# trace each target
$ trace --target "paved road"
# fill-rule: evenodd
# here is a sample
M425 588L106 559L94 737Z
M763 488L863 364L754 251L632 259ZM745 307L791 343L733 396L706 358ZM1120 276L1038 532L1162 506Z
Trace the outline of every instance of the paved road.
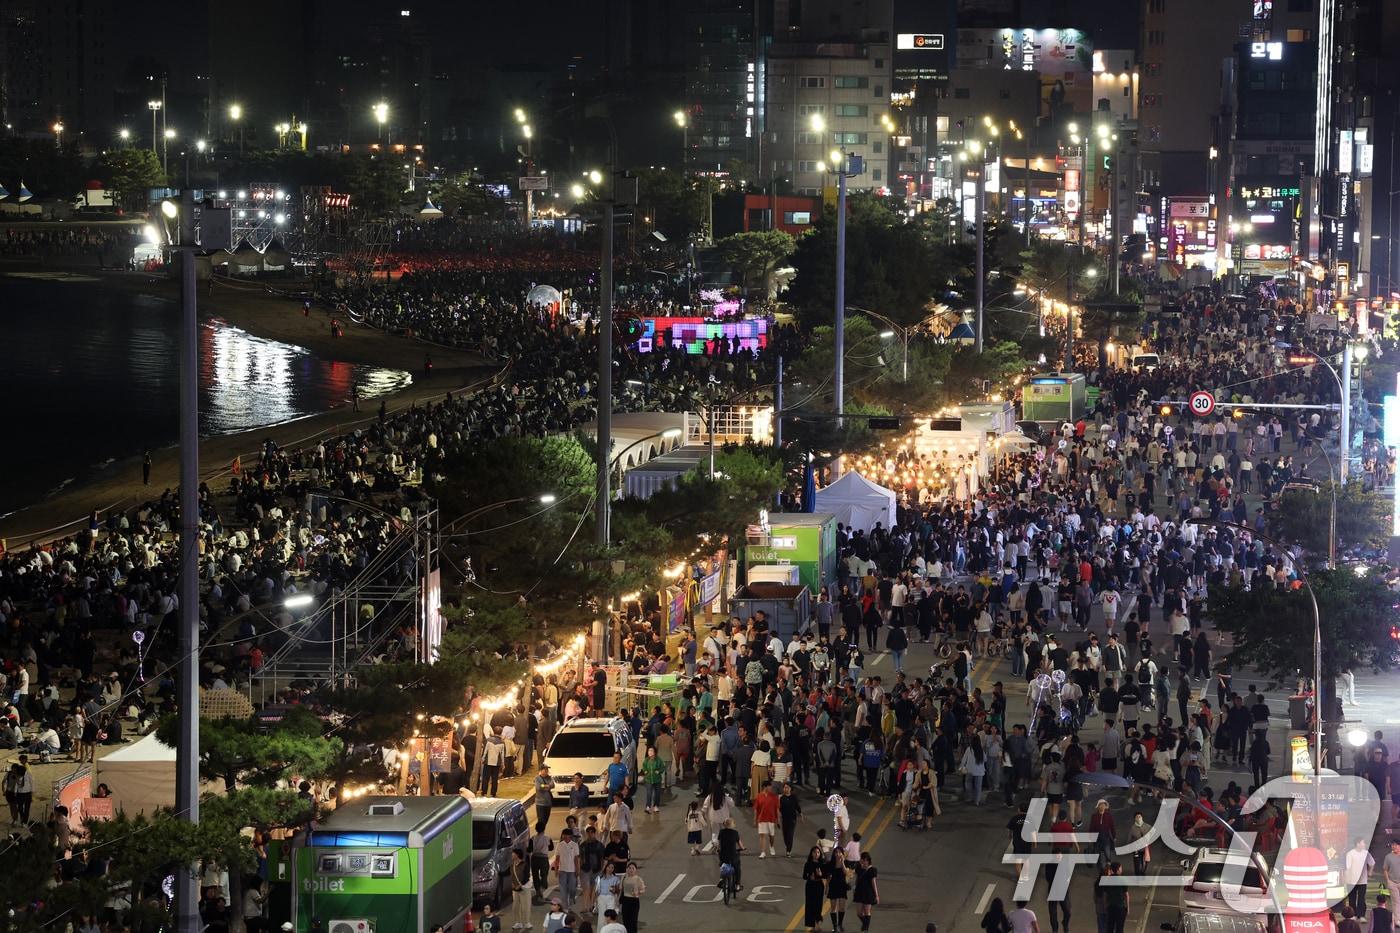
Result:
M1009 909L1019 867L1002 861L1009 848L1008 822L1015 811L1005 808L1000 794L989 795L983 807L974 807L945 792L942 813L931 832L904 830L898 825L896 804L855 790L851 799L852 824L879 870L883 902L877 910L871 928L921 932L927 920L937 922L940 933L979 933L982 915L993 898L1001 897ZM652 931L801 931L803 901L802 862L820 827L830 827L829 817L815 789L801 791L804 812L792 857L771 859L758 860L756 831L749 810L740 811L740 831L751 851L742 864L745 888L736 904L725 907L714 884L717 873L713 855L689 856L682 816L694 789L683 785L656 816L640 813L631 848L648 886L641 913L642 927ZM1148 933L1177 918L1182 857L1159 844L1142 887L1133 887L1126 933ZM1400 674L1357 677L1357 705L1347 711L1360 727L1385 730L1393 748L1400 743L1400 717L1390 700L1400 686ZM996 680L1004 681L1008 698L1007 724L1028 722L1028 703L1021 680L1012 678L1007 661L979 661L972 680L986 694ZM1098 794L1089 789L1084 803L1085 825L1099 795L1109 800L1116 817L1120 846L1135 809L1150 823L1156 818L1158 803L1147 799L1134 806L1122 790ZM1076 868L1070 890L1073 930L1095 929L1092 890L1094 868ZM1281 691L1265 691L1273 713L1270 742L1275 754L1271 775L1280 773L1287 744L1286 699ZM1219 791L1232 779L1247 789L1251 782L1246 770L1212 766L1205 783ZM1046 880L1039 878L1030 901L1044 931L1050 931ZM914 644L906 657L907 671L926 671L934 659L930 647ZM884 653L872 656L866 672L893 680L892 660ZM1079 732L1084 743L1099 741L1103 720L1096 716ZM1243 694L1253 680L1246 674L1235 677L1234 688ZM563 825L563 815L557 807L551 829L556 835ZM846 916L846 929L858 930L853 908ZM845 787L857 786L847 761ZM1385 845L1383 832L1374 850L1379 860ZM1103 632L1097 608L1091 628ZM1132 856L1117 855L1131 873ZM1263 689L1267 680L1254 680Z

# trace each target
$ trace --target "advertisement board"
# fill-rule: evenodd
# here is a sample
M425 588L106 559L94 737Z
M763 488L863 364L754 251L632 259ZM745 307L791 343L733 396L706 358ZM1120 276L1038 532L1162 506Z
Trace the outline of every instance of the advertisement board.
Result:
M747 351L753 354L767 346L771 319L764 317L735 320L714 320L698 317L648 317L640 319L641 334L635 346L641 353L668 347L683 347L687 353L695 355L713 355L720 351L723 343L723 352Z

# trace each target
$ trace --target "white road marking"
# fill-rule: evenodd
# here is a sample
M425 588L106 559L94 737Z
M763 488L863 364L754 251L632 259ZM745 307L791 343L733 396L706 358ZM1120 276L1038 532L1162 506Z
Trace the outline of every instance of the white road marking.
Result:
M681 873L673 880L655 901L654 903L659 904L665 901L668 896L677 888L686 877L686 873Z
M996 886L994 882L987 884L974 912L974 915L979 916L983 915L986 911L994 894Z

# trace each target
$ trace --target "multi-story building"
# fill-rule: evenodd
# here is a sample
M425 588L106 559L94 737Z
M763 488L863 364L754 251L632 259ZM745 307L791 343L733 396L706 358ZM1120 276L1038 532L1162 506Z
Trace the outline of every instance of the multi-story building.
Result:
M688 121L686 167L690 171L730 173L737 169L748 171L761 159L760 144L763 132L767 45L771 27L771 0L692 0L687 4L685 108Z
M62 122L64 145L80 144L90 136L95 145L103 145L110 139L114 100L111 91L114 56L119 45L111 35L116 17L113 0L9 0L0 6L0 112L6 132L33 136L52 135L54 124Z
M776 43L770 48L767 96L767 124L770 134L770 154L779 176L790 178L794 191L815 194L831 184L832 151L836 150L863 159L864 172L848 179L848 189L856 190L888 188L887 147L892 127L889 102L889 42L864 43Z

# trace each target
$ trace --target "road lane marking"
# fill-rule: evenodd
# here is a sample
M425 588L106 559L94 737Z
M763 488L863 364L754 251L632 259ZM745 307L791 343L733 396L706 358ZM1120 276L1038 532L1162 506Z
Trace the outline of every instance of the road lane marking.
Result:
M861 823L853 832L861 834L863 844L865 832L876 816L886 803L887 799L882 797L878 799ZM805 911L805 903L797 910L784 929L784 933L792 933L797 930L803 919ZM891 815L897 812L897 808L891 807ZM878 838L879 832L878 830L874 838ZM873 844L873 837L870 844Z
M996 888L995 881L987 884L981 897L975 909L974 914L980 916L984 914L988 907Z
M687 877L687 873L680 873L653 903L659 904L663 903L666 899L681 883Z

